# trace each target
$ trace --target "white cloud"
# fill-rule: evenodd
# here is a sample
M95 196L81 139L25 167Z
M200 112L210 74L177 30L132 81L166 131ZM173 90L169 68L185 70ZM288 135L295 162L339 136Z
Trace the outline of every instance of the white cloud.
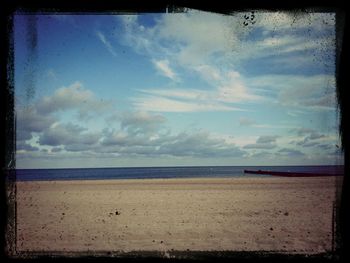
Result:
M290 144L298 146L305 148L305 147L309 148L320 149L320 148L326 151L336 149L336 145L341 143L339 141L339 136L334 135L336 134L331 134L321 133L317 131L314 129L307 128L301 127L303 128L296 129L292 129L291 132L295 133L299 136L293 138L289 143Z
M256 121L249 118L243 117L242 116L239 120L239 124L242 126L251 126L257 123L256 122Z
M277 147L276 140L279 137L277 136L261 136L257 138L256 143L250 144L243 146L244 149L273 149Z
M228 103L244 102L251 101L256 101L266 99L261 96L254 94L252 89L245 84L244 79L238 71L231 70L224 72L219 71L216 67L207 65L203 65L195 68L199 73L214 89L207 91L191 90L189 91L183 90L182 94L188 94L195 95L194 99L210 99L216 101Z
M251 126L256 128L273 129L290 129L296 127L291 125L286 125L280 124L282 125L276 124L254 124Z
M273 149L277 147L275 144L267 143L257 143L253 144L248 144L243 147L245 149Z
M273 91L280 105L301 108L306 108L316 110L333 110L337 107L336 99L335 77L331 75L315 75L311 76L295 75L268 75L250 78L247 84L253 87L258 88L268 89L269 91Z
M17 142L28 150L31 146L43 149L41 144L52 145L63 143L68 141L72 143L90 143L94 140L98 140L98 135L90 133L81 133L83 130L76 125L69 124L64 124L65 115L68 111L79 112L77 121L86 123L86 119L82 119L81 116L101 114L111 106L110 102L97 99L94 93L86 88L79 82L76 82L67 87L62 87L56 90L52 95L41 98L30 106L21 106L17 105L16 110L16 126ZM35 142L40 139L41 145ZM25 146L24 142L28 143L29 146Z
M254 101L261 100L264 98L262 97L251 93L249 89L244 83L239 73L235 71L230 71L228 72L227 72L223 79L221 84L218 88L218 92L217 99L224 102L231 102Z
M231 27L230 22L235 17L221 15L213 13L203 12L194 10L190 10L186 13L176 14L169 14L162 16L155 27L155 30L158 34L160 40L168 40L173 41L177 48L176 57L179 63L185 65L199 65L205 63L207 59L219 52L225 52L230 50L234 44L238 41L233 27Z
M118 32L115 34L117 39L121 44L129 46L133 48L137 52L144 55L148 55L153 58L154 58L160 53L164 54L168 54L168 49L163 47L158 41L157 35L154 28L146 27L139 25L138 20L139 15L117 15L116 19L121 22L124 30L124 34L122 35Z
M280 56L284 53L288 53L300 51L315 50L327 46L331 47L335 45L329 37L318 38L316 42L315 39L305 39L305 37L290 35L285 35L283 36L279 36L269 37L264 39L260 41L253 41L249 43L252 47L248 55L252 55L252 50L255 50L255 57L265 57L269 56L273 54Z
M255 120L246 117L242 117L240 118L239 119L239 124L242 126L247 126L256 128L271 129L292 129L296 127L291 125L275 124L260 124Z
M195 70L200 74L202 78L206 80L207 82L220 81L222 77L220 71L216 68L215 67L204 64L194 67L194 71Z
M256 142L259 143L271 143L276 141L276 139L280 136L272 135L274 136L266 135L264 136L260 136L257 140Z
M196 68L207 64L226 67L227 59L238 61L274 56L279 57L283 54L292 52L310 50L308 57L312 58L313 51L335 50L335 13L295 12L291 13L283 12L254 12L255 24L251 27L243 27L244 12L227 16L202 11L190 10L186 13L174 14L165 14L156 19L154 27L145 27L138 24L137 16L126 17L122 15L122 19L126 32L125 41L128 45L133 47L141 53L148 53L153 59L160 52L166 55L170 61L188 68ZM264 33L262 38L254 39L248 37L254 29L262 29ZM300 30L307 30L308 33L300 34Z
M282 156L289 157L293 157L302 156L306 155L304 153L298 150L290 148L283 148L279 150L278 153L279 154Z
M86 147L92 147L98 142L99 138L99 133L86 133L87 128L71 123L66 124L59 124L51 127L42 131L42 133L39 137L39 143L42 145L58 146L60 145L73 146L77 147L79 145L86 145Z
M159 153L172 156L176 156L205 157L232 157L230 158L238 157L242 157L245 152L238 147L233 144L228 143L222 139L212 137L208 132L204 131L193 133L181 133L174 137L170 140L164 143L159 149Z
M254 80L241 75L234 67L235 63L265 57L276 60L276 65L280 65L283 69L303 67L305 60L314 64L312 54L304 55L298 63L288 61L283 54L300 51L322 49L334 49L334 42L329 34L313 35L309 38L302 34L296 33L296 30L304 29L321 31L325 29L334 31L333 14L314 14L298 15L295 22L296 17L293 13L273 12L255 12L256 28L261 28L267 32L275 32L274 36L266 33L264 37L258 39L248 38L251 28L242 26L243 13L238 13L232 16L227 16L192 10L187 13L161 15L155 21L154 26L140 26L138 16L122 16L125 33L124 43L134 48L139 53L146 53L161 74L173 80L177 77L170 64L183 69L188 73L196 74L213 88L209 91L196 92L200 99L210 97L213 104L249 102L272 100L272 98L256 94L262 83L255 85ZM287 88L278 90L278 99L280 103L290 106L311 107L315 109L329 109L334 100L314 97L300 101L289 93L296 92L292 89ZM299 89L309 82L305 92L316 90L319 83L310 77L292 76L273 76L269 85L276 87L280 85L297 87ZM172 97L171 105L177 104L182 110L193 108L188 106L188 101L184 102ZM193 96L193 90L183 90L181 98ZM158 98L156 107L151 108L163 109L164 98ZM140 109L146 110L146 101ZM172 92L171 90L158 91L161 93ZM301 93L298 89L297 96L301 97ZM318 22L322 22L325 26L319 26ZM163 58L158 58L161 53Z
M133 48L140 54L147 54L153 59L160 60L159 54L163 54L161 59L166 59L173 64L192 69L201 65L211 63L216 60L221 60L225 53L230 52L232 48L238 40L231 20L237 19L232 16L227 16L193 10L191 10L187 13L169 14L165 14L161 16L155 21L155 25L151 27L141 26L138 22L138 17L133 15L131 20L124 16L120 17L124 27L125 33L120 41L125 44Z
M262 36L241 38L240 43L232 48L234 55L232 59L237 62L242 62L266 58L269 62L271 59L271 65L282 67L284 70L308 67L310 64L314 66L316 61L323 64L318 67L330 67L334 66L335 47L335 13L316 13L310 11L308 12L294 12L290 13L284 12L254 12L255 24L251 26L245 27L246 31L246 36L258 29L262 30ZM308 62L307 66L302 62ZM240 12L237 16L242 16Z
M170 67L169 65L169 61L167 60L152 60L152 61L156 68L160 73L161 74L168 78L173 79L171 80L176 80L177 78L176 74L174 72Z
M300 68L305 68L305 66L311 65L315 66L315 61L318 61L324 64L323 67L330 67L334 63L335 47L335 30L332 35L318 36L309 36L284 33L280 32L279 34L260 39L252 39L244 41L241 46L234 51L235 56L231 59L237 63L265 58L275 65L281 66L284 69L293 68L291 69Z
M18 108L16 110L16 121L17 131L32 132L39 132L49 127L55 122L55 118L47 114L42 113L38 112L36 108L34 106L30 106L32 107Z
M73 109L79 110L82 114L90 112L99 112L107 109L111 106L110 101L105 101L97 99L94 93L83 86L83 84L78 81L67 87L62 87L56 90L52 96L48 96L43 98L37 102L36 109L39 113L46 114L59 111L63 111Z
M127 112L123 114L122 113L121 122L121 128L129 133L134 134L134 135L141 134L154 135L155 132L158 131L161 126L165 123L167 119L163 116L158 114L151 114L147 112L139 111L141 112Z
M237 134L237 135L228 134L218 133L212 133L212 136L216 138L224 140L228 143L236 145L242 148L244 146L248 144L252 144L256 142L256 141L259 136L253 135L246 135L248 134L241 135Z
M173 99L171 99L159 96L141 96L132 99L133 105L139 110L144 111L167 112L195 112L218 111L245 111L242 109L233 107L225 105L221 103L212 102L208 101L184 101Z
M117 54L113 48L111 44L107 39L103 33L99 31L97 31L96 34L100 40L105 46L111 54L115 57L117 56Z
M194 111L231 111L235 110L242 111L246 111L245 109L231 105L240 102L260 101L267 99L261 96L253 94L244 83L240 74L235 71L230 71L223 73L208 65L206 65L198 69L201 75L211 71L212 75L207 78L208 82L212 87L212 89L194 89L176 88L140 90L139 91L150 96L138 96L132 99L134 104L139 110L150 111L185 112Z
M158 96L186 100L208 100L214 94L208 94L210 93L202 90L194 89L150 89L148 90L139 90L140 92L154 96Z

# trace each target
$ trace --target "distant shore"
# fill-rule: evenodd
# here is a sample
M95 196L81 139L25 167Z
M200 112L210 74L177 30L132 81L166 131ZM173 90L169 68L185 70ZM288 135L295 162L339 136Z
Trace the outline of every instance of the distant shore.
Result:
M318 253L331 251L333 239L332 221L333 205L336 197L336 187L343 177L284 178L276 177L252 178L243 178L151 179L94 180L17 182L17 252L42 252L123 251L158 251L166 253L174 250L189 251L277 251L291 253Z

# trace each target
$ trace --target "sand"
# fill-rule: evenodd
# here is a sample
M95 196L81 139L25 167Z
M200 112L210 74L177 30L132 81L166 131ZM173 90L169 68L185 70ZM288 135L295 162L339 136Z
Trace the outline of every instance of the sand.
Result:
M263 251L274 251L292 253L319 253L331 251L333 239L333 206L335 201L336 185L342 178L338 177L293 178L274 177L270 178L172 179L64 181L17 182L17 223L16 245L18 252L31 251L45 253L59 252L104 251L159 251L165 254L170 251Z

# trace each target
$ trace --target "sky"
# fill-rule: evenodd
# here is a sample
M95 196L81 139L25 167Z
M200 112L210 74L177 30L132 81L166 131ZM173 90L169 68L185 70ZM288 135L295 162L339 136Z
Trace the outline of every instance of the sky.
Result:
M241 12L225 15L188 9L185 13L160 13L79 15L73 14L16 14L14 20L14 34L16 141L16 168L138 167L149 166L233 165L330 165L343 163L338 129L339 119L336 96L335 63L335 25L336 17L334 13Z

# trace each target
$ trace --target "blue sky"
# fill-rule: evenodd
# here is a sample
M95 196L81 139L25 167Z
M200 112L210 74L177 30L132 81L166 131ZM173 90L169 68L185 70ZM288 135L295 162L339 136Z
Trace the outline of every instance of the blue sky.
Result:
M335 13L303 13L296 15L291 13L245 12L228 16L193 10L184 13L172 14L90 15L35 15L17 14L14 19L16 116L17 124L17 168L26 168L153 166L192 165L292 165L341 164L344 158L339 150L338 121L335 87Z

